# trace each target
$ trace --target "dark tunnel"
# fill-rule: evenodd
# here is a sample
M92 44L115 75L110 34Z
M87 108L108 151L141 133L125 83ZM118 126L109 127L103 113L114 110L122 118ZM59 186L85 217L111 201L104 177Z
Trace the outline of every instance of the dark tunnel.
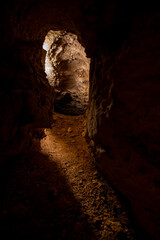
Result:
M160 10L156 2L142 3L138 1L121 2L117 0L98 1L94 0L65 1L61 0L10 0L1 3L0 15L1 29L0 47L1 51L0 124L0 174L1 180L0 189L1 193L0 202L1 238L6 239L12 236L17 239L49 239L110 240L130 239L160 240L160 125Z

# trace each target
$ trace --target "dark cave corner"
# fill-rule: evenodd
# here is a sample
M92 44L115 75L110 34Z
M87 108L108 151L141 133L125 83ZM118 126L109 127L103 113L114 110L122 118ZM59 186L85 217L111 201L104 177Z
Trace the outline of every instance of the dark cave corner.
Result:
M131 1L127 4L114 0L101 3L97 1L62 1L43 1L17 0L19 1L3 2L0 10L1 30L1 63L0 114L0 160L1 166L12 163L6 159L15 159L19 155L31 148L33 141L40 139L44 136L43 129L50 128L53 122L53 109L61 113L76 115L87 114L87 138L96 160L96 164L113 186L127 198L131 205L131 210L137 223L143 230L147 235L149 240L160 240L160 234L160 162L159 158L160 154L160 80L160 11L157 5L153 2L142 4L137 1ZM53 69L51 78L44 72L44 68L46 56L50 59ZM47 35L51 40L51 44L48 50L41 50ZM80 85L84 81L86 85ZM6 178L10 177L6 172Z
M18 156L9 158L8 163L3 166L3 170L0 173L0 180L4 183L0 185L1 194L0 205L1 235L3 239L8 239L14 236L17 240L26 239L58 239L62 237L64 239L87 239L86 235L90 237L90 239L95 239L92 227L88 220L88 216L83 213L79 202L75 198L69 185L66 177L60 173L59 169L55 162L51 162L47 155L38 152L21 154ZM77 222L78 220L82 223L80 229Z

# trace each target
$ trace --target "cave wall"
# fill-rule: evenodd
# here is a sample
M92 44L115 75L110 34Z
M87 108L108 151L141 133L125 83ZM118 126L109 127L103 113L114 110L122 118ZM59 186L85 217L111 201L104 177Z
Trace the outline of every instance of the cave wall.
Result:
M90 59L86 57L85 49L78 41L76 35L68 32L60 31L51 31L47 35L45 39L46 49L47 51L45 59L45 71L50 85L54 87L55 91L54 100L54 110L60 113L72 115L80 115L84 114L88 106L89 92L89 71Z
M93 149L97 164L100 168L107 176L111 183L119 189L130 201L135 217L147 231L157 239L160 238L159 220L160 212L159 206L160 198L160 144L160 126L159 122L160 118L160 98L159 94L160 88L160 58L160 32L159 30L160 18L159 14L155 13L154 14L144 15L143 18L137 18L133 25L128 38L114 57L106 58L105 51L101 54L92 59L92 67L90 102L88 117L88 135L91 140L90 144Z
M52 122L54 90L48 83L42 62L44 55L44 50L41 49L47 33L50 29L57 30L70 28L74 30L74 26L68 17L69 15L65 6L66 3L47 1L19 1L9 1L1 5L1 11L0 15L1 23L1 84L0 95L1 101L0 112L1 110L0 118L1 128L0 136L2 161L4 160L6 155L16 154L30 147L34 135L37 134L38 129L50 127Z
M159 239L159 216L160 188L159 169L159 138L160 134L159 117L160 113L159 104L159 92L160 88L159 81L160 70L159 51L159 31L160 15L159 10L155 4L141 4L137 1L131 1L127 4L119 1L108 1L102 4L95 0L79 1L60 1L40 0L26 1L15 0L2 3L0 12L1 28L1 54L0 123L1 127L0 131L1 161L7 156L19 153L30 146L33 137L40 129L49 127L52 121L54 90L47 81L42 60L44 53L41 48L48 30L66 30L77 35L79 41L86 50L87 56L91 58L90 85L90 100L88 110L88 121L87 125L88 137L98 165L106 175L113 185L119 190L130 200L132 209L137 221L150 235L149 239Z

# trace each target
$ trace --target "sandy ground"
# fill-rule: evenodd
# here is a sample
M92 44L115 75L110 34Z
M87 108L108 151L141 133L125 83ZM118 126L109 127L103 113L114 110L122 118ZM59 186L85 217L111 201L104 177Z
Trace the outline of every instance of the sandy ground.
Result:
M54 123L52 129L45 129L46 136L41 141L41 151L38 149L19 156L15 159L11 158L9 168L3 169L1 176L1 185L0 189L1 193L0 204L1 235L3 240L12 238L24 240L43 240L47 239L58 240L117 240L134 240L136 239L133 227L125 204L120 197L107 181L95 165L95 161L84 138L85 120L84 116L67 116L55 113L54 116Z

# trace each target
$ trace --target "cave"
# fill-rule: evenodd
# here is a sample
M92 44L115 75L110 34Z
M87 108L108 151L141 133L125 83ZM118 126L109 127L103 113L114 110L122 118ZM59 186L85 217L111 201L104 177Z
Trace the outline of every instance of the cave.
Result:
M73 115L79 115L84 114L86 110L88 105L89 91L89 71L90 59L86 55L85 50L78 41L77 36L74 34L63 31L54 31L50 30L47 34L44 41L43 45L43 49L46 50L45 61L45 65L44 69L49 83L54 89L55 94L54 99L54 110L57 112Z
M160 162L159 158L160 154L160 85L159 81L160 73L160 10L155 1L143 4L138 1L121 2L117 0L109 0L101 2L96 0L65 1L61 0L13 0L1 3L0 17L1 23L1 36L0 40L1 56L0 121L0 174L1 180L0 189L1 193L0 204L1 235L4 240L13 237L17 239L66 239L89 240L122 239L135 240L139 239L152 240L160 240Z

